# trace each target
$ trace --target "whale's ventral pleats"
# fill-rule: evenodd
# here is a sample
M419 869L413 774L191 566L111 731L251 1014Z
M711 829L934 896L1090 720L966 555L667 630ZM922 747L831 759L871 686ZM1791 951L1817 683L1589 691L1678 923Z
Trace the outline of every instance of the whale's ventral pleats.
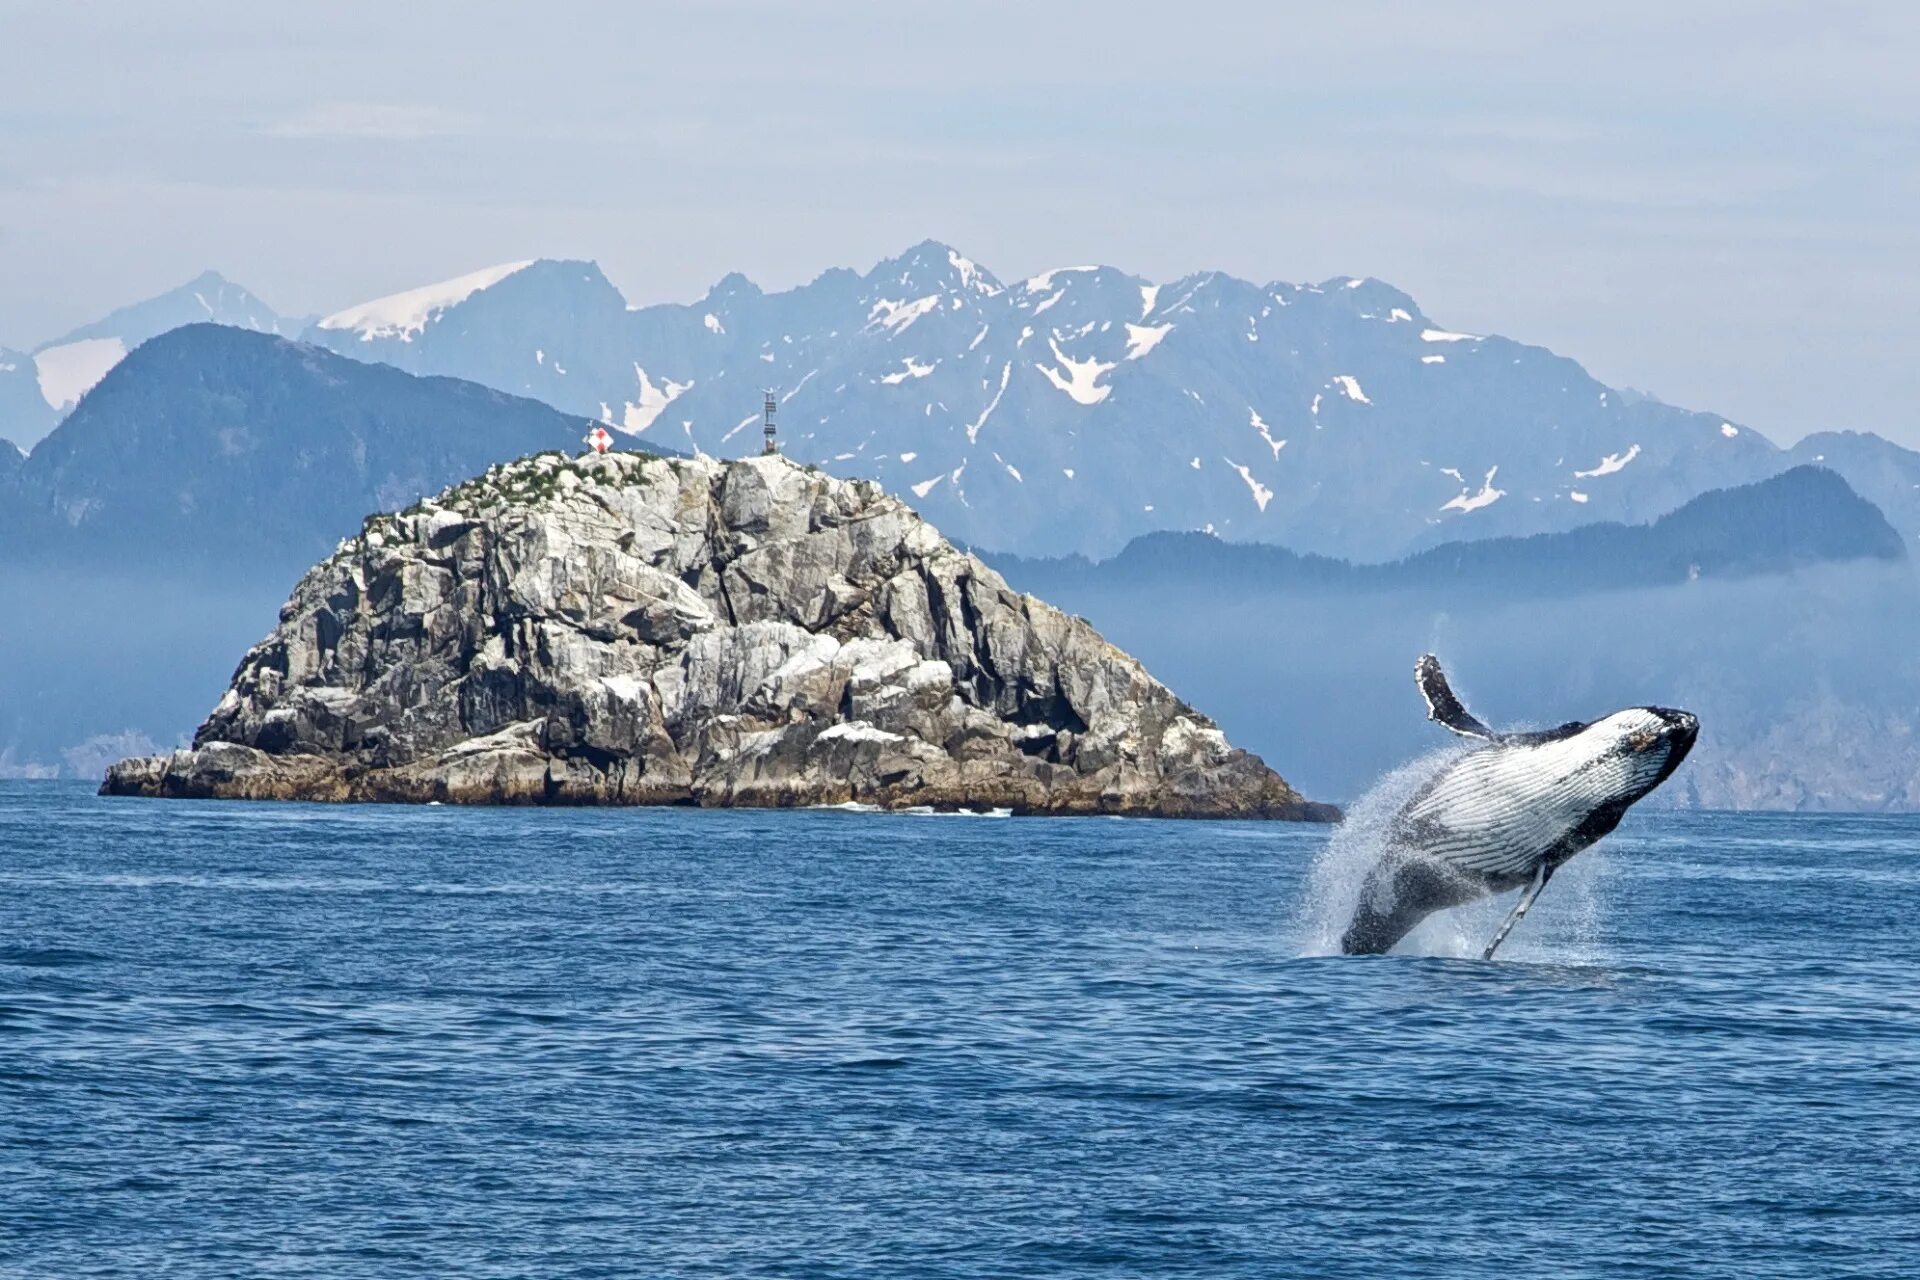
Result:
M1454 732L1486 743L1445 766L1402 807L1389 826L1385 848L1365 881L1358 906L1341 942L1348 955L1387 952L1433 912L1523 887L1526 891L1485 953L1490 956L1560 865L1614 829L1630 806L1654 790L1677 770L1697 739L1698 721L1691 713L1662 707L1630 707L1591 722L1574 722L1539 733L1496 734L1471 714L1454 694L1436 657L1428 654L1416 664L1416 681L1433 718Z

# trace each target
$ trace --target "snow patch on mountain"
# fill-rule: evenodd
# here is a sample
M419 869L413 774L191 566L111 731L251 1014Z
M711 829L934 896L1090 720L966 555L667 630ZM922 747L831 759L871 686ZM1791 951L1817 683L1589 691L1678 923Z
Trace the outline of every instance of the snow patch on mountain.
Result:
M103 378L128 353L124 342L118 337L86 339L40 350L33 355L38 385L42 397L49 406L57 410L67 410Z
M1422 331L1421 336L1422 341L1430 343L1447 343L1465 341L1481 341L1481 336L1429 328Z
M1144 357L1158 345L1175 326L1171 323L1154 326L1143 326L1127 322L1125 329L1128 336L1127 349L1123 359L1134 360Z
M1441 506L1440 510L1458 510L1464 513L1472 512L1487 507L1505 495L1506 491L1495 488L1493 483L1499 469L1497 465L1488 471L1479 492L1469 495L1465 491ZM1451 471L1452 475L1458 476L1458 471Z
M1590 470L1577 470L1573 473L1576 478L1598 478L1619 472L1641 454L1641 446L1636 443L1623 453L1606 455L1596 467Z
M909 301L899 301L882 298L875 302L869 312L867 329L871 331L877 328L884 328L897 336L940 304L941 299L938 294L931 294Z
M671 403L695 385L692 381L681 383L665 378L660 385L656 385L645 370L636 362L634 372L639 384L639 400L625 404L623 420L618 425L625 431L635 434L645 432Z
M1264 512L1273 495L1272 490L1258 481L1252 474L1250 467L1235 462L1229 458L1223 458L1229 467L1239 474L1248 487L1259 511Z
M901 362L903 367L899 370L885 375L879 381L886 385L899 385L910 378L917 379L931 374L940 362L937 358L932 364L921 364L913 357L906 357Z
M534 264L532 259L490 267L445 281L379 298L326 316L318 322L318 329L355 331L363 342L392 337L409 343L436 315Z
M1368 404L1372 403L1360 386L1356 378L1350 375L1342 374L1333 376L1332 381L1339 384L1347 398L1358 403Z
M1254 408L1249 407L1250 425L1258 432L1276 460L1287 443L1285 438L1275 440L1268 425Z
M1066 274L1083 274L1099 272L1100 268L1095 265L1056 268L1043 272L1024 281L1022 288L1027 294L1051 293L1053 289L1053 281L1056 276Z
M976 442L979 433L1000 403L1008 385L1012 366L1010 362L1003 366L998 389L977 419L966 428L967 439L970 445Z
M1103 363L1092 357L1084 361L1076 361L1061 351L1058 342L1050 339L1049 344L1055 357L1062 367L1061 371L1037 362L1034 367L1057 388L1081 405L1090 406L1098 404L1105 400L1111 392L1111 386L1097 385L1097 378L1116 367L1114 363Z
M991 281L978 267L974 261L949 248L947 252L948 262L955 272L962 286L989 297L998 295L1003 290Z

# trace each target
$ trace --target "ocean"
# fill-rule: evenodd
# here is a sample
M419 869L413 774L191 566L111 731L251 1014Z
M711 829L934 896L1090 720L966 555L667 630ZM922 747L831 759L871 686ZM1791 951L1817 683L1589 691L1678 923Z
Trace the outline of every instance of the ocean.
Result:
M0 783L0 1276L919 1277L1920 1276L1920 818L1633 812L1618 833L1568 866L1493 963L1473 959L1487 911L1423 935L1424 955L1353 959L1318 954L1337 906L1326 829L1270 824L792 812L486 810L104 800L71 783Z

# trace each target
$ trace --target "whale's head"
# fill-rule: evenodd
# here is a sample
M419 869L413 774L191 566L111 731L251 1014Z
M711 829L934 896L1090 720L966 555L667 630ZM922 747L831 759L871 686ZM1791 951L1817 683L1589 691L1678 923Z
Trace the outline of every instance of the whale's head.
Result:
M1691 712L1663 707L1636 707L1616 712L1589 725L1581 736L1589 739L1589 749L1597 752L1596 768L1607 775L1616 796L1631 801L1644 797L1672 775L1691 750L1699 733L1699 721Z

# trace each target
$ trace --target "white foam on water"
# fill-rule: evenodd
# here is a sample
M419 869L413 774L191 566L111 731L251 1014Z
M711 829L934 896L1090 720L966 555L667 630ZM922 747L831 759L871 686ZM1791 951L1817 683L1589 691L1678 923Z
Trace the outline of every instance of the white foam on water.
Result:
M1386 848L1393 817L1430 778L1474 747L1463 742L1440 747L1386 774L1368 792L1348 808L1345 819L1314 861L1292 923L1298 953L1304 956L1339 956L1339 941L1358 904L1365 878ZM1603 841L1562 866L1526 916L1500 948L1496 961L1580 966L1600 963L1605 959L1601 942L1607 872ZM1517 900L1516 890L1432 914L1393 949L1394 956L1478 959Z

